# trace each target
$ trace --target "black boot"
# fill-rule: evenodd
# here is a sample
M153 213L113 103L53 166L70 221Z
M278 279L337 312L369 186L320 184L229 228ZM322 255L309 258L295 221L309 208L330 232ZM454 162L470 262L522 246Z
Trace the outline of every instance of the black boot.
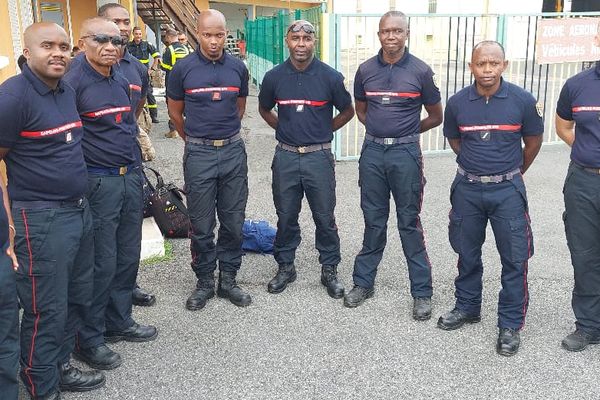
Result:
M297 276L294 264L283 264L279 265L279 269L277 273L273 279L268 283L268 292L276 294L276 293L280 293L285 290L288 284L293 282L296 280Z
M199 278L196 287L187 300L186 305L186 309L193 311L202 309L206 305L207 301L215 295L214 286L214 278L212 274Z
M335 299L341 299L344 295L344 287L342 283L337 276L337 266L333 265L323 265L321 275L321 283L327 288L327 292L329 296Z
M89 371L83 371L71 365L69 361L60 365L59 386L61 391L68 391L81 392L90 391L104 386L105 382L105 377L103 373L95 370Z
M248 306L251 302L251 296L247 293L242 290L237 284L235 278L237 273L231 272L220 272L219 277L218 288L217 292L218 296L223 298L227 298L234 304L238 306L243 307Z

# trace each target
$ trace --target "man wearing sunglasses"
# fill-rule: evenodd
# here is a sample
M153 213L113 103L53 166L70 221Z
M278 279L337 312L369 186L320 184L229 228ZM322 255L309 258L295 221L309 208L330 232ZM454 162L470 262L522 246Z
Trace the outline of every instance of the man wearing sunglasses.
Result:
M380 18L378 35L381 45L380 53L361 64L356 73L354 87L355 100L358 119L366 126L366 133L359 164L359 184L361 191L361 203L365 224L363 247L355 259L353 276L354 287L346 296L344 304L348 307L357 307L373 295L377 268L382 258L387 239L387 222L389 217L391 192L396 208L398 229L407 263L413 301L412 317L417 320L426 320L430 318L432 289L431 267L425 244L423 228L419 217L425 182L420 144L420 134L439 125L443 118L440 93L433 79L434 74L430 67L410 53L405 45L409 35L407 17L399 11L390 11ZM421 120L422 107L428 115Z
M170 73L167 92L169 114L179 134L186 142L183 162L187 201L192 228L190 233L192 260L191 265L197 279L196 287L186 301L187 310L200 310L215 293L215 282L214 273L218 261L219 273L217 294L241 307L251 304L251 296L237 285L236 278L242 259L242 230L248 193L247 178L248 167L245 146L240 131L248 93L248 71L241 61L223 52L227 33L225 17L218 10L202 11L198 19L197 31L200 42L199 50L178 62ZM216 246L214 240L216 213L220 224Z
M75 91L62 79L69 64L71 47L65 30L54 23L35 23L24 31L24 52L27 62L23 67L23 73L8 80L0 87L0 120L4 121L0 135L0 157L6 162L11 209L7 219L14 238L15 251L19 264L16 270L17 289L23 310L21 330L21 378L32 399L60 399L60 391L86 391L101 387L105 382L105 376L99 371L82 371L70 364L70 357L75 344L75 331L80 324L91 300L93 280L93 231L90 207L84 196L87 188L87 174L82 148L83 128L77 108ZM0 398L16 399L16 392L0 378ZM3 316L0 320L0 325L7 323L4 311L11 310L3 304ZM12 359L3 351L0 363L8 362ZM10 296L3 286L0 292L2 296ZM0 268L9 268L3 259Z
M145 104L147 91L150 90L149 77L146 69L142 63L130 54L126 45L132 31L131 21L128 10L118 3L108 3L98 8L98 16L112 21L119 27L122 43L120 47L120 58L118 62L115 66L128 80L130 89L131 105L135 112L137 122ZM156 301L155 296L145 291L135 284L132 293L132 298L133 304L141 306L152 306ZM137 130L136 134L141 149L143 144L152 146L147 134L136 125ZM141 167L142 155L140 152L138 161Z
M119 61L123 40L116 24L103 18L92 18L84 22L81 30L83 34L78 44L85 52L85 58L65 75L65 79L76 91L78 109L84 128L83 149L88 171L88 188L87 195L92 211L94 227L94 282L93 299L83 327L78 332L78 346L73 355L94 368L106 370L117 368L122 362L120 355L110 349L105 342L124 340L134 342L150 341L157 337L156 327L136 324L131 315L132 299L131 295L138 268L141 243L142 195L142 180L139 171L139 151L136 141L137 130L134 107L132 107L130 82L113 66Z
M290 54L288 60L267 72L263 80L259 97L259 114L276 132L277 145L272 166L272 185L274 202L278 217L277 230L274 246L274 256L279 266L277 274L268 284L268 292L279 293L286 289L287 285L297 279L294 263L296 250L301 240L298 220L302 199L306 195L316 227L316 247L319 252L319 262L321 266L321 282L326 288L330 297L338 299L344 296L344 288L337 276L337 267L340 261L340 242L334 215L336 199L335 190L335 163L331 148L333 132L344 126L354 115L351 97L344 85L344 76L313 56L316 39L315 28L307 20L297 20L288 28L285 40ZM333 118L333 106L341 113ZM276 104L278 108L277 114L273 110Z

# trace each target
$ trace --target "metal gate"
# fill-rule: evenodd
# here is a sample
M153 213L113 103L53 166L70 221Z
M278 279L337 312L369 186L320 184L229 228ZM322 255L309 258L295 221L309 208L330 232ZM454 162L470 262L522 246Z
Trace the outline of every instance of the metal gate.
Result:
M409 16L410 37L407 45L412 53L430 65L436 75L444 106L449 97L473 81L468 65L473 45L483 40L497 40L504 45L509 65L504 74L505 79L530 91L542 106L545 126L544 143L559 141L554 128L554 110L560 90L566 79L589 65L589 63L535 64L536 29L538 20L545 17L559 17L572 18L582 16L600 16L600 13L559 14L546 13L534 15L448 15L430 14ZM376 54L380 48L377 32L380 15L343 14L335 16L334 61L334 67L345 75L347 88L352 91L355 73L360 63ZM341 160L358 158L364 136L364 127L356 117L343 128L337 132L334 143L336 159ZM423 134L420 139L424 153L448 150L441 126Z

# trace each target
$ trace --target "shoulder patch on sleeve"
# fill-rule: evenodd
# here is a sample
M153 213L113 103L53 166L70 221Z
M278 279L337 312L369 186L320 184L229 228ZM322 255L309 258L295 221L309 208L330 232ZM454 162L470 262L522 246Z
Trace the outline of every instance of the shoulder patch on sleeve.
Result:
M542 102L537 102L535 106L537 113L538 114L540 118L542 118L544 113L544 106Z

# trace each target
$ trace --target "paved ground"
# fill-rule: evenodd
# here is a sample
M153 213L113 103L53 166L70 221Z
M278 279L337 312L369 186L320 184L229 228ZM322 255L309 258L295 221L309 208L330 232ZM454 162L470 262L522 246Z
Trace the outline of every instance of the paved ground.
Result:
M157 294L158 302L153 308L137 308L133 311L138 322L155 324L160 332L157 341L143 344L119 343L112 347L124 357L124 365L107 373L107 387L87 394L65 394L65 399L377 399L400 398L427 399L491 399L502 398L551 399L599 399L600 345L575 355L560 349L560 339L574 327L570 301L572 274L561 217L563 207L561 190L569 156L565 146L546 146L526 177L535 239L535 256L531 259L529 276L531 304L519 354L509 359L495 354L497 296L499 289L499 263L490 229L484 252L484 299L481 323L448 333L435 327L438 316L452 307L456 258L447 241L448 188L455 171L454 158L449 154L425 156L427 183L422 217L434 275L434 318L426 322L412 321L407 272L393 216L390 220L388 244L378 277L375 297L356 309L343 308L342 301L329 298L319 282L319 269L314 244L314 227L306 202L301 217L303 240L297 255L298 280L282 294L270 295L265 285L277 269L271 256L246 255L238 280L253 296L252 306L242 309L215 297L202 311L190 312L183 305L194 285L187 240L174 240L174 259L167 263L142 268L139 279L141 285ZM270 163L275 143L272 132L258 117L256 97L250 96L244 122L250 169L249 175L250 195L246 216L276 222L270 188ZM350 287L353 259L361 245L363 224L359 203L356 162L344 162L336 164L338 205L336 211L342 246L341 278ZM182 183L181 157L183 141L162 137L167 125L162 123L151 133L159 156L153 163L167 178ZM161 119L166 119L161 102Z

